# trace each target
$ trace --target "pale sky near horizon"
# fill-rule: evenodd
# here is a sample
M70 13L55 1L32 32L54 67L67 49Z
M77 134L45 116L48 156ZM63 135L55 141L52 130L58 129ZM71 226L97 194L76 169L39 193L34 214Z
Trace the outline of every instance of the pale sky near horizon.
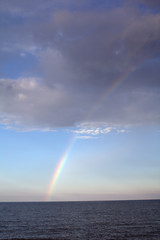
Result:
M0 0L0 7L0 201L65 201L143 199L160 199L160 76L160 2L148 0L102 0L98 1L92 0L49 0L44 1L40 0Z

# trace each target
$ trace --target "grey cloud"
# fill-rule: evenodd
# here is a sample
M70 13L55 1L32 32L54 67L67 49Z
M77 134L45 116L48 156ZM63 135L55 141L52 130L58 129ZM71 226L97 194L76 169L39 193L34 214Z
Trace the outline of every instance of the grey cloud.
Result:
M79 99L74 93L68 92L62 86L58 85L50 88L40 83L39 79L29 78L19 79L15 80L7 79L0 79L0 100L1 104L0 107L0 111L2 116L4 115L10 125L21 125L32 127L55 127L70 126L77 122L80 119L84 118L85 111L83 111L83 107ZM1 122L4 123L4 121Z
M160 50L160 16L152 14L145 16L135 15L131 12L126 12L122 9L117 9L111 12L102 12L101 14L92 12L90 13L81 13L83 12L75 13L61 11L53 15L53 17L44 31L40 37L39 32L33 33L36 41L48 42L51 48L56 46L59 50L70 63L77 75L82 74L88 76L87 82L93 84L101 85L113 80L119 74L132 66L138 67L137 66L147 59L157 57ZM81 80L81 84L83 84L83 77ZM111 80L106 81L106 77ZM86 78L84 78L85 84L86 82Z
M95 105L96 103L94 98L94 102L86 102L90 96L81 93L81 96L78 96L58 86L54 88L47 88L46 86L42 85L33 79L5 80L5 81L1 79L0 84L0 98L1 102L0 111L4 115L7 120L5 125L14 125L27 126L32 128L37 127L49 128L68 126L74 126L78 123L85 121L103 124L110 126L129 125L153 123L158 123L160 119L160 114L159 107L160 97L159 93L155 94L151 91L136 91L124 93L120 92L107 97L103 103L100 102L99 106L95 109Z
M27 124L32 125L36 124L41 124L45 126L45 119L52 117L53 124L57 125L56 124L56 120L54 120L54 114L58 113L57 102L60 108L62 100L66 104L65 94L61 88L56 88L51 90L48 88L39 84L36 79L28 78L30 79L20 79L15 81L13 80L5 80L1 79L0 83L1 89L0 94L1 102L4 104L1 104L1 112L11 116L17 116L17 121L21 124ZM53 108L54 112L51 112Z
M129 92L123 93L124 92L118 93L116 97L111 97L105 102L100 110L96 112L96 115L94 116L97 121L97 123L100 119L102 121L106 119L108 120L108 124L114 122L115 125L118 125L120 123L125 126L129 125L146 124L159 124L160 116L159 106L160 100L160 95L158 91L156 94L151 91L141 90L134 90ZM102 114L102 108L106 110ZM100 115L100 111L101 113L101 118Z
M15 124L44 127L54 127L73 126L85 121L96 122L103 122L111 125L122 125L150 123L159 124L160 116L159 103L160 83L159 78L160 54L160 14L152 12L142 14L141 10L126 6L114 7L110 9L83 9L85 4L82 0L78 10L78 5L74 11L70 8L74 1L68 1L68 5L63 1L44 1L38 1L38 10L36 10L37 1L17 1L13 7L13 1L7 1L3 2L1 11L3 18L1 22L3 29L3 35L1 47L1 51L5 57L5 51L8 60L10 51L21 52L31 52L38 61L36 69L41 76L41 79L31 77L25 78L22 76L17 80L0 79L0 101L1 99L0 111L2 115L6 115L10 122L15 122ZM117 80L123 82L118 88ZM107 89L109 93L103 98ZM27 12L23 18L22 12ZM6 15L8 19L7 24Z
M157 91L160 87L160 61L157 59L152 59L148 61L146 61L144 62L137 67L136 71L135 71L129 76L127 82L126 80L124 86L123 84L124 89L137 89L141 88L148 89L149 87L150 91L152 89L157 89Z
M150 8L159 9L160 9L160 1L158 0L142 0L143 3Z

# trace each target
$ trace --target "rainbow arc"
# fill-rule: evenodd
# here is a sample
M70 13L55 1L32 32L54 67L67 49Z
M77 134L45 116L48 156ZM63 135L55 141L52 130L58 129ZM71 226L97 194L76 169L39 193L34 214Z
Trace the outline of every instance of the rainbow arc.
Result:
M70 155L70 153L73 147L74 141L75 143L76 137L78 135L74 135L71 139L67 147L59 161L59 162L55 170L53 171L53 175L50 183L49 186L47 194L46 201L49 201L51 197L53 190L60 175L61 174L66 162L68 159ZM102 96L101 96L97 102L93 107L86 117L87 118L83 121L87 121L92 115L106 99L109 95L113 93L119 86L127 80L131 73L133 73L136 69L136 68L132 66L118 78L111 84L109 88L108 87Z

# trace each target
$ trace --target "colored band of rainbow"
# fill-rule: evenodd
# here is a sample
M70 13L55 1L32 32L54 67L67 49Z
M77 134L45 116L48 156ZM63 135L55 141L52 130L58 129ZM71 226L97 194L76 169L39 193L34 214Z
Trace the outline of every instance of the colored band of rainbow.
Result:
M95 113L99 106L105 101L107 97L117 89L129 76L129 75L135 71L135 67L131 66L131 67L112 83L109 88L107 88L105 92L100 98L98 101L93 107L89 113L86 117L85 121L86 121L91 117L93 113ZM53 176L49 185L49 188L47 194L46 201L49 201L51 197L53 190L58 179L63 169L66 162L69 157L71 150L76 139L76 135L74 135L71 140L67 148L64 153L60 159L60 160L55 171L53 172Z
M73 146L74 140L75 142L76 137L74 136L71 140L67 148L60 159L60 160L57 166L55 171L54 172L49 186L47 195L46 200L47 201L49 201L52 194L52 192L59 177L61 173L68 158L70 154L71 150Z

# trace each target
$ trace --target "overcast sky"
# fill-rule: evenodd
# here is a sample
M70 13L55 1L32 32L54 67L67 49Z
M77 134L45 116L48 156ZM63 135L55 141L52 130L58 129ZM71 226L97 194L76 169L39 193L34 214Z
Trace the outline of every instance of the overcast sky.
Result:
M52 134L54 141L63 145L61 153L67 144L66 136L76 134L75 138L87 141L94 138L94 141L104 134L104 143L109 133L117 136L135 131L139 132L143 129L144 138L153 131L156 136L151 135L152 142L159 140L160 108L160 1L156 0L101 0L97 1L93 0L31 0L0 0L0 112L1 140L8 151L13 146L7 145L11 135L15 136L14 140L18 142L27 134L32 138L33 131L41 132L40 138L45 138L44 134ZM152 148L150 161L158 158L158 148L156 144L156 149ZM4 139L5 132L8 137L5 146ZM18 132L22 134L20 139L16 139ZM6 156L2 154L2 162L5 161ZM57 131L62 138L57 140ZM46 144L50 141L47 135ZM30 159L36 158L33 153ZM8 155L8 162L12 161ZM6 172L5 179L9 179ZM58 164L58 154L56 160ZM146 146L151 145L147 142ZM145 147L140 150L144 151Z
M99 5L94 1L53 1L15 1L5 1L1 0L1 47L0 92L1 102L0 109L2 122L9 126L18 125L29 127L70 127L88 121L96 123L102 122L111 125L158 124L160 120L160 110L159 106L160 100L159 90L160 82L160 62L159 58L160 50L160 26L159 1L138 1L99 1ZM119 87L112 90L110 94L105 93L119 78L122 83ZM92 112L98 101L99 106ZM101 99L102 95L106 95L102 102Z

